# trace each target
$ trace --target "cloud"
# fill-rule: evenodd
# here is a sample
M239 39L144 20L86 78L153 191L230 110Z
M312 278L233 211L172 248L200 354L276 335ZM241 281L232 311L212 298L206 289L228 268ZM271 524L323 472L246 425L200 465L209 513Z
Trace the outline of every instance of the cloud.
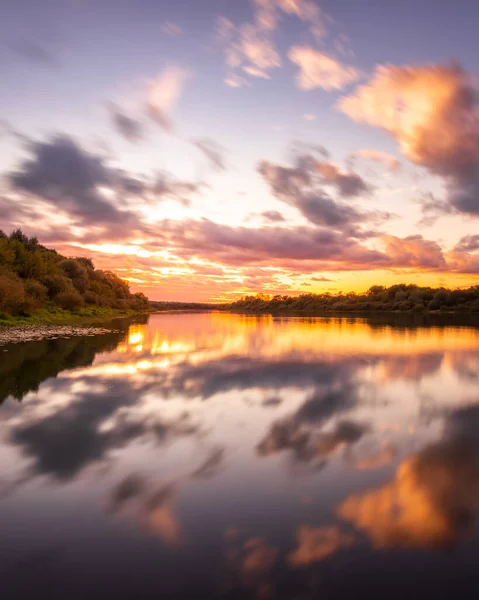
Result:
M271 569L276 561L277 555L277 549L270 545L262 538L250 538L244 543L243 548L244 554L242 560L241 569L243 574L247 580L263 575Z
M387 168L389 172L393 172L398 170L400 166L400 162L396 158L390 154L385 152L373 149L364 148L358 150L351 155L353 157L358 157L370 160L384 164Z
M390 235L385 234L381 236L381 240L385 248L385 252L393 264L402 264L403 266L414 267L433 270L447 270L448 266L441 248L437 242L425 239L420 235L412 235L405 238L400 238Z
M344 65L332 57L313 48L302 46L293 46L290 50L288 54L289 59L301 68L296 78L296 82L299 89L308 90L319 88L329 91L342 89L359 78L359 74L357 70L350 66Z
M349 461L356 468L360 470L367 470L380 468L390 463L397 455L397 450L393 445L387 444L377 452L360 458L353 458Z
M139 474L130 474L117 484L114 488L110 496L108 508L109 512L118 512L129 502L140 495L145 490L145 481Z
M183 533L181 524L178 519L174 510L173 501L176 489L174 484L166 484L158 490L147 502L145 519L147 529L152 533L161 537L165 544L172 546L179 546L183 540Z
M27 157L20 161L16 169L5 175L10 188L0 200L11 222L29 215L35 215L40 224L45 223L48 227L41 237L46 242L62 242L75 240L78 236L72 227L81 227L86 229L82 234L81 242L109 241L130 238L135 234L154 235L154 229L144 221L139 207L154 204L167 198L186 203L192 195L201 191L204 184L177 180L163 174L146 177L133 176L125 171L112 167L104 157L86 150L70 137L63 135L58 135L45 140L26 140ZM69 223L58 226L45 219L46 212L53 207L63 221L68 218ZM37 225L36 234L40 233Z
M108 167L103 158L83 150L72 138L65 136L57 136L48 141L30 141L27 146L30 156L21 163L18 170L10 173L8 177L12 185L16 190L30 193L66 211L81 224L87 225L116 223L129 227L140 225L138 219L132 212L119 209L111 203L100 193L99 188L104 187L118 190L127 180L119 176L118 172Z
M192 143L205 155L212 167L219 171L223 171L227 168L224 156L225 150L221 145L210 139L203 138L195 140Z
M112 103L109 108L115 126L117 130L124 138L133 143L137 143L143 139L143 129L141 123L137 120L132 118L121 112L119 108Z
M250 85L249 84L247 80L238 75L233 73L233 74L228 75L224 80L225 85L232 88L236 88L246 86Z
M315 114L308 113L303 115L304 120L309 121L313 121L317 118Z
M271 79L270 75L267 72L252 65L246 65L242 67L244 72L245 72L253 77L261 78L266 79Z
M183 91L186 82L190 75L190 71L178 66L171 66L162 71L162 72L155 81L150 82L148 89L147 109L147 113L158 125L168 132L173 132L173 126L170 114L176 105Z
M360 210L349 204L339 202L331 197L323 188L327 186L332 187L341 198L358 196L370 193L370 187L360 176L353 172L344 172L332 163L318 160L311 155L302 155L297 157L293 167L286 167L263 160L258 167L258 171L270 186L273 193L278 199L296 208L313 224L343 230L370 221L376 221L381 218L381 214Z
M322 13L316 3L312 0L252 0L253 8L253 22L246 22L236 26L227 17L219 17L216 24L217 39L225 45L225 62L229 69L239 69L251 76L267 79L271 78L268 71L282 66L282 58L275 44L274 34L279 24L281 15L295 16L308 25L310 31L317 39L324 34L324 21ZM232 87L239 87L244 84L237 74L233 72L224 80L226 84Z
M285 220L284 216L279 212L274 210L269 210L271 211L265 211L261 213L261 215L264 219L265 221L273 223L284 222Z
M371 186L367 184L361 176L353 172L344 172L332 163L323 161L318 161L315 166L324 182L335 185L341 197L351 197L358 196L361 194L368 194L371 190Z
M123 380L109 380L109 395L106 399L103 392L81 393L66 406L47 416L26 415L20 424L12 428L9 435L12 444L20 447L24 454L32 459L31 473L49 475L59 480L69 480L88 465L105 460L111 450L125 446L133 440L148 437L161 444L175 437L192 436L198 432L197 426L183 417L167 422L149 416L140 419L128 409L138 401L138 390ZM89 389L89 381L84 383L84 389ZM109 424L108 428L101 427L105 422ZM58 385L65 384L60 379Z
M479 418L478 407L474 406L454 412L447 420L444 439L439 442L404 460L397 469L394 479L382 487L371 491L350 496L338 507L338 515L368 535L375 547L411 547L415 548L446 547L457 542L473 526L479 505L479 455L477 441Z
M419 203L421 205L422 217L418 224L421 226L430 226L434 224L440 216L453 214L457 211L446 201L437 199L430 193L421 195Z
M477 89L461 66L428 65L419 67L386 65L377 67L372 79L366 84L358 87L350 96L344 97L338 102L338 108L355 121L372 125L383 129L398 141L402 153L412 162L445 179L449 205L456 211L475 215L479 213L479 109Z
M288 555L288 560L289 564L295 567L306 566L323 560L340 550L354 544L355 539L352 535L342 532L338 526L327 526L316 528L305 525L298 527L297 536L298 547Z
M252 0L255 7L255 21L258 27L267 31L272 31L277 28L280 18L281 13L288 15L295 16L309 25L310 30L313 35L318 38L324 35L325 28L323 15L315 0Z
M353 445L363 436L367 429L364 425L348 421L338 421L330 432L321 431L326 422L354 405L356 401L355 389L342 380L343 388L337 391L333 389L333 383L337 377L331 377L332 381L325 390L317 389L295 413L273 423L265 436L259 443L256 449L259 456L269 456L286 450L291 452L296 461L311 464L319 460L319 465L324 464L324 459L333 453L340 447ZM347 370L344 370L345 375L347 378Z
M242 60L250 63L250 65L259 69L264 70L280 67L282 63L281 58L274 44L264 33L260 31L252 24L244 24L239 29L239 41L236 48L240 55Z
M469 235L462 237L456 245L454 250L458 252L474 252L479 250L479 235L475 234L476 235Z

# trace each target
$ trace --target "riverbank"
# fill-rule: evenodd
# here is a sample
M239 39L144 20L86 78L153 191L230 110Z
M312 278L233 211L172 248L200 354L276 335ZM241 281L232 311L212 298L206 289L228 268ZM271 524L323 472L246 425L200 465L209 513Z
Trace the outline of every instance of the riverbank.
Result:
M52 307L41 309L29 316L0 316L0 327L7 328L21 326L69 325L86 325L95 323L120 317L128 317L140 314L146 314L150 311L138 311L127 309L115 309L108 307L104 307L88 306L75 311L70 311L62 309L58 307L52 306Z

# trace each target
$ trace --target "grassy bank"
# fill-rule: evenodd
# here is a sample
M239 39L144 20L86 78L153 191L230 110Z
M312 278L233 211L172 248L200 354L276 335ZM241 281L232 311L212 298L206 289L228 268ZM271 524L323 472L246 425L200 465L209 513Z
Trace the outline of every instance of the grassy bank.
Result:
M137 311L130 309L116 309L108 307L88 306L82 308L75 311L70 311L54 306L39 309L29 316L20 316L0 315L0 326L44 325L53 324L84 324L97 322L112 319L118 317L126 317L144 313L148 311Z

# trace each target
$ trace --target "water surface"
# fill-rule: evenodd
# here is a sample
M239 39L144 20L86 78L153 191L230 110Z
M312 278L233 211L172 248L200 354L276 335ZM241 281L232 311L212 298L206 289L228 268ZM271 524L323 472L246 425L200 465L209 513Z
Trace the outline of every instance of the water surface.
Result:
M379 598L472 598L479 594L479 537L475 520L479 509L479 328L465 325L375 324L359 319L306 319L187 313L152 315L147 323L117 323L109 333L84 338L52 339L0 347L0 579L5 598L39 597L55 599L138 598Z

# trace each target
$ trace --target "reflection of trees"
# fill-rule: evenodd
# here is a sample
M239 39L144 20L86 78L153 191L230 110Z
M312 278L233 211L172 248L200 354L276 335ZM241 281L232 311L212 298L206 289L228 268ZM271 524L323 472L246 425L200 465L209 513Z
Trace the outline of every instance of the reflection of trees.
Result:
M0 364L0 404L9 396L21 401L26 394L32 391L37 391L41 383L47 379L56 377L62 371L78 367L85 367L91 365L96 355L101 352L113 351L125 337L131 321L121 319L114 322L115 329L108 333L96 336L84 336L61 339L49 339L33 342L22 343L9 346L7 352L3 352Z

